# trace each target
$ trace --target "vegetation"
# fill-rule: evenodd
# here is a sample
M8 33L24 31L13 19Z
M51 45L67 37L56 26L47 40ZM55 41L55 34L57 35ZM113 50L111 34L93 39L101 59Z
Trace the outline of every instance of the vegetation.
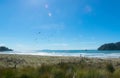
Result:
M88 63L84 61L86 60L82 59L82 61L78 62L67 62L69 63L61 62L62 63L47 65L49 64L41 64L41 66L35 67L30 66L15 68L17 69L11 68L10 67L8 68L4 67L0 68L0 78L120 78L120 68L115 69L115 68L112 63L105 62L101 64L98 64Z
M13 50L8 48L4 46L0 46L0 51L13 51Z
M111 63L108 63L106 66L106 70L107 68L108 72L112 73L116 70L115 69Z
M98 48L98 50L116 50L116 47L114 43L108 43L110 44L105 44Z
M120 42L116 42L118 43L108 43L103 45L98 48L98 50L120 50Z

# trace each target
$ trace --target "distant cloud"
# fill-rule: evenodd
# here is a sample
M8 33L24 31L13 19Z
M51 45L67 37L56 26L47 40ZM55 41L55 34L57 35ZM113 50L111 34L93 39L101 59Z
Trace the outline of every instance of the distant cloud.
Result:
M25 50L23 51L28 50L34 50L36 48L28 44L18 44L20 43L14 45L15 50L21 50L19 51Z
M62 49L60 50L67 49L69 48L69 45L65 43L52 43L54 44L49 44L50 47L51 45L51 49L60 49L58 50Z

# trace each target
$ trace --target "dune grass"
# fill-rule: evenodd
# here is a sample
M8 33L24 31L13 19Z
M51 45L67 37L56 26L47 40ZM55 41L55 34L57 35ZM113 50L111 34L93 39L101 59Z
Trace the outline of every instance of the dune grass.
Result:
M98 66L94 64L93 65L91 64L92 65L82 62L70 63L66 63L62 62L60 63L51 65L43 64L41 66L37 67L28 66L20 68L15 69L13 68L0 68L0 78L120 78L120 68L118 69L119 68L115 69L114 66L110 63L106 63L102 66L101 67L100 69L99 66Z
M120 78L120 65L119 60L113 60L107 59L109 60L102 59L92 58L88 58L70 57L55 57L37 56L20 56L20 60L18 57L14 58L10 54L9 58L8 55L2 55L0 59L1 66L0 67L0 78ZM15 64L16 66L16 62L18 66L14 67ZM7 61L6 58L6 56L7 57ZM19 60L20 62L20 63L18 62ZM12 57L12 59L10 58ZM4 65L6 66L3 66Z

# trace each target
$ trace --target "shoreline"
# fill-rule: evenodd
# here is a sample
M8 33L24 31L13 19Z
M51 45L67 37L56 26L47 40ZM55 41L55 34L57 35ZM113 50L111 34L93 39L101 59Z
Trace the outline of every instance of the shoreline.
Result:
M53 57L82 57L89 58L93 58L106 59L120 59L120 57L117 57L113 56L115 57L111 56L102 56L104 57L96 56L85 56L81 54L77 55L51 55L53 54L49 55L47 55L43 54L45 55L39 54L33 54L25 53L27 54L23 53L1 53L0 51L0 55L11 55L24 56L40 56ZM98 52L98 54L99 54L99 53Z

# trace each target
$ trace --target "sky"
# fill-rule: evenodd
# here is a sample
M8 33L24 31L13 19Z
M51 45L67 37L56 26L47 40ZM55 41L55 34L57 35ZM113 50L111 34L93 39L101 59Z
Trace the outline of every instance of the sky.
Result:
M73 49L96 49L101 45L105 43L117 42L120 41L120 35L119 37L120 31L120 1L118 0L0 0L0 46L6 46L13 49L18 50L31 50L50 49L54 49L58 50L59 49L66 49L64 50Z

